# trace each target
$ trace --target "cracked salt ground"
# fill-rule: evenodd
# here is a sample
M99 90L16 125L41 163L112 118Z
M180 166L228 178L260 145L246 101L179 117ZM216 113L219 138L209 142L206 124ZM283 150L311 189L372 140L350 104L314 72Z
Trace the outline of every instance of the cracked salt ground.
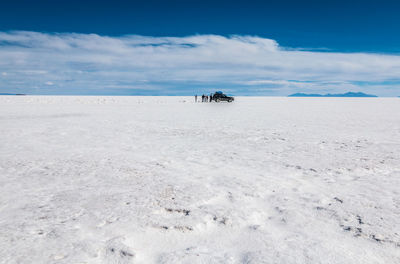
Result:
M238 98L234 104L194 104L188 98L170 97L27 97L0 97L0 263L400 263L400 129L400 112L398 99Z

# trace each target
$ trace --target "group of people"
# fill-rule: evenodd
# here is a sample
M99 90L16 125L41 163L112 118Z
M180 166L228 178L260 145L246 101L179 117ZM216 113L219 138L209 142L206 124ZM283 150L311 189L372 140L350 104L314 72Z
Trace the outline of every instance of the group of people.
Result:
M212 102L213 98L213 94L208 95L210 96L206 95L203 94L201 97L202 98L201 102ZM198 96L196 94L195 96L195 102L199 101L198 100Z

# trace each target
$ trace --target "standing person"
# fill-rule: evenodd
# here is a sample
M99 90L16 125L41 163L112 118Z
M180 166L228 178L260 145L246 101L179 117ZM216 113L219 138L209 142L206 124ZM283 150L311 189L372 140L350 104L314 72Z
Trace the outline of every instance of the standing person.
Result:
M211 92L210 96L210 100L208 101L212 102L213 98L213 94Z
M197 104L197 93L195 96L195 101Z
M203 103L205 99L205 95L203 93L202 97L202 101Z
M205 98L205 102L208 102L208 95L206 95Z

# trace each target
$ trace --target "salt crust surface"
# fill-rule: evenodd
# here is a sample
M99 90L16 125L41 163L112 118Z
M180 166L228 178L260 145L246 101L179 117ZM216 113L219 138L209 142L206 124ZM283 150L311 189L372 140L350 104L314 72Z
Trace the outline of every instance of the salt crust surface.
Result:
M400 263L400 100L393 98L267 98L237 97L234 103L194 103L193 97L110 97L0 96L0 263L364 263Z

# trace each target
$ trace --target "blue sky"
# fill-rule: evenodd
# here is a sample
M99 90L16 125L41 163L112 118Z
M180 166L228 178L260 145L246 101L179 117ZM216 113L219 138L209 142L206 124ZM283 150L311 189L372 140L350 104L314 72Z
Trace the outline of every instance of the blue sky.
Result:
M361 91L382 96L400 96L400 4L393 1L179 1L49 1L15 1L2 1L0 12L0 92L39 94L106 94L129 95L184 95L221 90L238 95L285 95L296 92L336 93L350 91Z

